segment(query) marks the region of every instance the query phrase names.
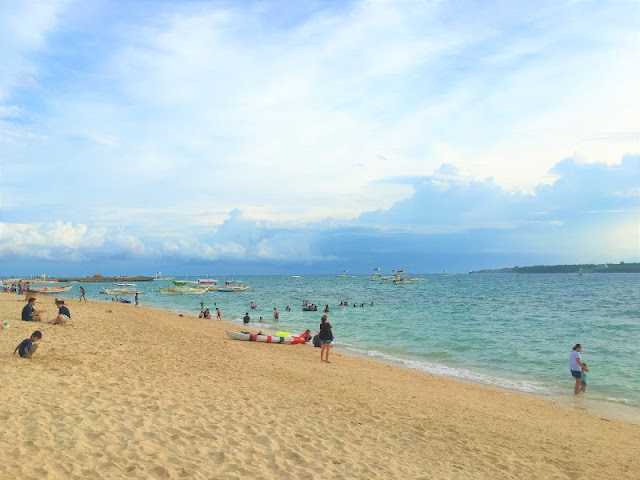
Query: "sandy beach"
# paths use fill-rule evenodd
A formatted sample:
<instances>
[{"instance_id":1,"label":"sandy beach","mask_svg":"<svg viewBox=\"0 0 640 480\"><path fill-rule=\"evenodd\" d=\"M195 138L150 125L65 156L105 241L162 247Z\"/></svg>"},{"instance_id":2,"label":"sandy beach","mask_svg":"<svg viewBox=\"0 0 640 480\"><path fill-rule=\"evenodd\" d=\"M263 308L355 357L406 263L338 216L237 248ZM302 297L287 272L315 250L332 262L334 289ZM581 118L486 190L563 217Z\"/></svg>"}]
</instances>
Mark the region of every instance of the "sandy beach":
<instances>
[{"instance_id":1,"label":"sandy beach","mask_svg":"<svg viewBox=\"0 0 640 480\"><path fill-rule=\"evenodd\" d=\"M319 350L307 345L274 345L232 341L225 334L228 324L123 304L67 300L73 316L73 325L65 327L19 321L25 297L6 293L0 294L1 321L9 321L9 328L0 331L0 479L82 478L313 479L328 478L361 479L524 478L558 479L637 478L639 467L640 425L597 416L541 398L455 381L332 352L332 364L320 363ZM37 328L44 334L37 352L31 361L11 354L16 345ZM46 319L55 316L54 298L39 296L37 308L47 309Z\"/></svg>"}]
</instances>

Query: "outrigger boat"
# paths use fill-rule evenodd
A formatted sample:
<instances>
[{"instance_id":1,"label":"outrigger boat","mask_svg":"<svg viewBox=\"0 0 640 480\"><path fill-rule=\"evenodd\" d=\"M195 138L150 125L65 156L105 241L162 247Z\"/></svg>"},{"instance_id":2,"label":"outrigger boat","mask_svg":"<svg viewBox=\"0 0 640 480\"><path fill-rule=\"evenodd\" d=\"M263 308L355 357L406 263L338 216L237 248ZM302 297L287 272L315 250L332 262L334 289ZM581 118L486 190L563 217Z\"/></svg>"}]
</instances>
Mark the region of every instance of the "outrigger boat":
<instances>
[{"instance_id":1,"label":"outrigger boat","mask_svg":"<svg viewBox=\"0 0 640 480\"><path fill-rule=\"evenodd\" d=\"M72 285L59 286L53 285L49 285L43 286L38 285L36 286L29 286L29 291L35 292L46 295L49 294L55 294L64 293L72 289Z\"/></svg>"},{"instance_id":2,"label":"outrigger boat","mask_svg":"<svg viewBox=\"0 0 640 480\"><path fill-rule=\"evenodd\" d=\"M405 276L405 271L403 270L395 270L395 274L392 280L393 285L394 284L410 284L417 280L417 277L409 278Z\"/></svg>"},{"instance_id":3,"label":"outrigger boat","mask_svg":"<svg viewBox=\"0 0 640 480\"><path fill-rule=\"evenodd\" d=\"M250 288L239 283L239 285L223 286L218 286L216 290L216 291L221 292L239 292L246 291Z\"/></svg>"},{"instance_id":4,"label":"outrigger boat","mask_svg":"<svg viewBox=\"0 0 640 480\"><path fill-rule=\"evenodd\" d=\"M159 288L160 293L165 294L188 295L203 294L207 292L207 288L185 287L171 287L169 288Z\"/></svg>"},{"instance_id":5,"label":"outrigger boat","mask_svg":"<svg viewBox=\"0 0 640 480\"><path fill-rule=\"evenodd\" d=\"M137 286L134 284L127 283L125 284L116 284L116 288L111 288L109 289L105 288L99 293L110 295L130 295L141 294L145 293L136 289L138 288L131 288Z\"/></svg>"}]
</instances>

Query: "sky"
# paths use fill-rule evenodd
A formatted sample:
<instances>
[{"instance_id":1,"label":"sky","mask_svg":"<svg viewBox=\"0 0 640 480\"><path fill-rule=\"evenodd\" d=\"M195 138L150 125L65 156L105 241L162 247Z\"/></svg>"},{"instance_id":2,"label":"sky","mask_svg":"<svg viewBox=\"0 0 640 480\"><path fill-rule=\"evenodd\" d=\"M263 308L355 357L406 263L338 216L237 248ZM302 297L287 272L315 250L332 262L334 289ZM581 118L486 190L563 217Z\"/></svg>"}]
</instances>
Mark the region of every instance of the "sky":
<instances>
[{"instance_id":1,"label":"sky","mask_svg":"<svg viewBox=\"0 0 640 480\"><path fill-rule=\"evenodd\" d=\"M640 262L640 7L637 1L307 1L212 1L0 0L0 276L38 275L233 274L368 273L402 268L412 273L463 272L514 265Z\"/></svg>"}]
</instances>

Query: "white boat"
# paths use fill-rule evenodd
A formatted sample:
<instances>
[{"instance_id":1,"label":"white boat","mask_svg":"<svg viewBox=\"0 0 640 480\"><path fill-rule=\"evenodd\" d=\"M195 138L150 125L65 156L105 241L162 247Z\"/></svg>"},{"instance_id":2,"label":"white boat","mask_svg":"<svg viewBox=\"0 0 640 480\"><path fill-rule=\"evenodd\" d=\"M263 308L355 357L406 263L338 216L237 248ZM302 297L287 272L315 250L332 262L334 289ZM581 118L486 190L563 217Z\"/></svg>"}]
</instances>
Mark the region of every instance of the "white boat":
<instances>
[{"instance_id":1,"label":"white boat","mask_svg":"<svg viewBox=\"0 0 640 480\"><path fill-rule=\"evenodd\" d=\"M159 288L160 293L164 294L187 295L192 295L203 294L207 292L207 288L200 288L188 286L176 287L167 288Z\"/></svg>"},{"instance_id":2,"label":"white boat","mask_svg":"<svg viewBox=\"0 0 640 480\"><path fill-rule=\"evenodd\" d=\"M218 286L217 291L220 292L239 292L246 291L250 288L246 286L241 284L237 284L239 285L232 285Z\"/></svg>"},{"instance_id":3,"label":"white boat","mask_svg":"<svg viewBox=\"0 0 640 480\"><path fill-rule=\"evenodd\" d=\"M159 272L154 276L153 280L156 281L170 281L174 280L174 277L164 277L161 272Z\"/></svg>"},{"instance_id":4,"label":"white boat","mask_svg":"<svg viewBox=\"0 0 640 480\"><path fill-rule=\"evenodd\" d=\"M131 288L113 288L109 289L105 288L100 292L101 294L114 295L128 295L143 294L144 292Z\"/></svg>"},{"instance_id":5,"label":"white boat","mask_svg":"<svg viewBox=\"0 0 640 480\"><path fill-rule=\"evenodd\" d=\"M415 277L411 278L407 277L404 270L395 270L395 273L391 281L392 281L393 284L410 284L414 282L414 281L418 279Z\"/></svg>"},{"instance_id":6,"label":"white boat","mask_svg":"<svg viewBox=\"0 0 640 480\"><path fill-rule=\"evenodd\" d=\"M59 286L53 285L48 285L44 286L36 285L37 286L30 285L28 291L32 291L41 294L53 294L64 293L72 289L72 285Z\"/></svg>"},{"instance_id":7,"label":"white boat","mask_svg":"<svg viewBox=\"0 0 640 480\"><path fill-rule=\"evenodd\" d=\"M354 278L354 276L353 275L349 275L347 270L344 270L342 274L339 275L339 277L344 278Z\"/></svg>"},{"instance_id":8,"label":"white boat","mask_svg":"<svg viewBox=\"0 0 640 480\"><path fill-rule=\"evenodd\" d=\"M372 281L385 281L390 279L390 277L389 276L385 276L380 273L381 268L375 268L371 278Z\"/></svg>"},{"instance_id":9,"label":"white boat","mask_svg":"<svg viewBox=\"0 0 640 480\"><path fill-rule=\"evenodd\" d=\"M304 277L301 277L303 276L298 275L292 275L291 278L299 279Z\"/></svg>"}]
</instances>

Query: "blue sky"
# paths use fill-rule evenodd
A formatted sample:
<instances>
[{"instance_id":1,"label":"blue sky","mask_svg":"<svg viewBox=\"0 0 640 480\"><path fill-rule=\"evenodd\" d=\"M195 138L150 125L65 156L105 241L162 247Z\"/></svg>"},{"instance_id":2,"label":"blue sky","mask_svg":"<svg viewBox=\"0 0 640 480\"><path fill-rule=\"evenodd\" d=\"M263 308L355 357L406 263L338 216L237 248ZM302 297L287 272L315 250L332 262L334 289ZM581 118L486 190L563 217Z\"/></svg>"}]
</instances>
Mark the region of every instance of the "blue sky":
<instances>
[{"instance_id":1,"label":"blue sky","mask_svg":"<svg viewBox=\"0 0 640 480\"><path fill-rule=\"evenodd\" d=\"M516 265L640 261L640 73L637 1L470 2L420 1L290 2L144 1L0 1L0 163L0 275L51 274L187 274L371 272L374 267L422 272L460 271Z\"/></svg>"}]
</instances>

